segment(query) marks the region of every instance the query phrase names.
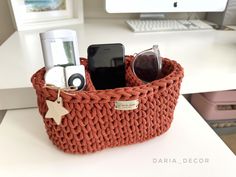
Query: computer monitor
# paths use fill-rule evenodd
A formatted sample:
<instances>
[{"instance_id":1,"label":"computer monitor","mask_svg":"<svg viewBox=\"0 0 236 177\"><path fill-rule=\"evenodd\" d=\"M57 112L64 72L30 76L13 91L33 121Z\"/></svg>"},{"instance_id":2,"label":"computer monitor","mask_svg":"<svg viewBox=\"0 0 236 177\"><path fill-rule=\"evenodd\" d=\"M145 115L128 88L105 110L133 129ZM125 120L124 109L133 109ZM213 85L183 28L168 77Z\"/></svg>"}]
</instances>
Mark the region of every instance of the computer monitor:
<instances>
[{"instance_id":1,"label":"computer monitor","mask_svg":"<svg viewBox=\"0 0 236 177\"><path fill-rule=\"evenodd\" d=\"M217 12L224 11L226 7L227 3L228 0L106 0L106 11L110 13L154 13L161 12L159 13L170 12Z\"/></svg>"}]
</instances>

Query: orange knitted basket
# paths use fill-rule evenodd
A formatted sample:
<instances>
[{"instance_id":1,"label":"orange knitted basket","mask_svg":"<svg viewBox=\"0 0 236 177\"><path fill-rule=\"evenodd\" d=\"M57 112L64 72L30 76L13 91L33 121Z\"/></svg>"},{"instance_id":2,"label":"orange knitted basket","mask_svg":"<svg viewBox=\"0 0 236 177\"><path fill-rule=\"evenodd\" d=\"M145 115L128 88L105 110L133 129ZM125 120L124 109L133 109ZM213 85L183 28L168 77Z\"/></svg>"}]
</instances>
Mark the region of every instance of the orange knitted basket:
<instances>
[{"instance_id":1,"label":"orange knitted basket","mask_svg":"<svg viewBox=\"0 0 236 177\"><path fill-rule=\"evenodd\" d=\"M84 91L61 91L60 95L63 100L63 105L70 113L62 117L61 125L57 125L53 119L44 118L48 109L46 104L46 100L56 101L58 90L51 88L45 87L45 83L44 79L45 69L43 68L38 71L32 76L31 81L36 92L39 111L43 118L48 135L51 140L57 147L65 152L72 153L78 153L83 154L98 151L106 148L142 142L149 139L162 134L168 130L171 124L175 107L178 99L180 87L183 76L183 68L175 61L167 59L163 59L163 71L164 77L158 80L145 84L134 75L131 68L131 63L134 58L133 56L126 56L126 79L127 87L104 90L95 90L89 75L88 70L86 70L86 78L87 86ZM138 108L133 110L115 110L115 101L129 101L132 100L139 100ZM81 59L81 63L87 68L87 59Z\"/></svg>"}]
</instances>

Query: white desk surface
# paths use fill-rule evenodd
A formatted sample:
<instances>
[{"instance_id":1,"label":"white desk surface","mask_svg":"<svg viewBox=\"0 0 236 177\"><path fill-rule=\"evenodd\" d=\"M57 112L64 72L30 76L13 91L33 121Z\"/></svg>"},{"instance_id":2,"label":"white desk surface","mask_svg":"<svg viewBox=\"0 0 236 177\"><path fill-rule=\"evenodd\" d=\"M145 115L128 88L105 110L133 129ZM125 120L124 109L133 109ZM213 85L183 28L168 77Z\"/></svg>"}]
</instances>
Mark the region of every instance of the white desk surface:
<instances>
[{"instance_id":1,"label":"white desk surface","mask_svg":"<svg viewBox=\"0 0 236 177\"><path fill-rule=\"evenodd\" d=\"M236 87L236 31L217 31L213 30L201 31L191 31L167 32L140 34L136 34L129 30L128 26L124 22L124 20L111 20L87 20L85 24L62 27L77 30L80 56L86 57L87 48L90 44L99 43L124 43L127 54L134 54L150 47L154 44L159 44L162 56L176 60L185 68L185 75L180 93L191 93L235 89ZM0 48L0 91L6 89L15 89L32 87L30 80L31 75L37 70L44 66L43 59L39 37L39 31L33 31L29 32L15 32Z\"/></svg>"},{"instance_id":2,"label":"white desk surface","mask_svg":"<svg viewBox=\"0 0 236 177\"><path fill-rule=\"evenodd\" d=\"M180 95L175 112L173 122L169 130L163 135L143 143L115 148L106 149L99 152L87 155L75 155L67 154L57 149L49 140L46 134L43 123L37 109L30 109L14 110L8 111L0 127L0 176L5 177L75 177L79 176L88 177L127 177L155 177L159 176L166 177L178 176L185 177L235 177L236 157L213 131L208 126L204 121L186 100Z\"/></svg>"}]
</instances>

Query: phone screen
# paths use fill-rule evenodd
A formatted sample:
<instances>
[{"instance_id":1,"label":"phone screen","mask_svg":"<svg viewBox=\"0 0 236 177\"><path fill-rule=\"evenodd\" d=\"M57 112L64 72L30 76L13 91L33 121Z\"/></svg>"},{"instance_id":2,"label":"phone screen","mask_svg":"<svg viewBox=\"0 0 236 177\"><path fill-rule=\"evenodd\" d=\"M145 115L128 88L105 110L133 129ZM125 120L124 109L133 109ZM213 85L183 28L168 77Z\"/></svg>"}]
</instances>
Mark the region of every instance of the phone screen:
<instances>
[{"instance_id":1,"label":"phone screen","mask_svg":"<svg viewBox=\"0 0 236 177\"><path fill-rule=\"evenodd\" d=\"M89 69L92 81L94 85L97 90L106 89L112 89L114 88L125 87L125 74L124 53L124 48L122 44L100 44L96 45L92 45L88 47L88 55Z\"/></svg>"}]
</instances>

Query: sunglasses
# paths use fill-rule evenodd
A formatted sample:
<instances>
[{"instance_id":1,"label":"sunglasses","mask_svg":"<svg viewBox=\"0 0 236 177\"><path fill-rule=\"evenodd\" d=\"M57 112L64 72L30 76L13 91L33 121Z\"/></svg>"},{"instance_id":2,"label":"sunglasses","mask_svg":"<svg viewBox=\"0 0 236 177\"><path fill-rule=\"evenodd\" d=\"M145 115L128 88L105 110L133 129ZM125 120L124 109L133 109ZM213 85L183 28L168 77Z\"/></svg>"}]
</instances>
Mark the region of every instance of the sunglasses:
<instances>
[{"instance_id":1,"label":"sunglasses","mask_svg":"<svg viewBox=\"0 0 236 177\"><path fill-rule=\"evenodd\" d=\"M133 56L135 57L132 63L132 69L134 73L138 78L144 82L150 82L155 80L161 78L162 60L158 46L159 45L153 45L153 47L149 49L143 51Z\"/></svg>"}]
</instances>

